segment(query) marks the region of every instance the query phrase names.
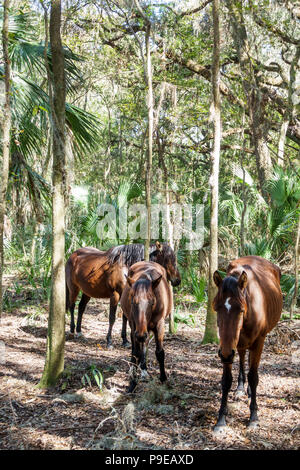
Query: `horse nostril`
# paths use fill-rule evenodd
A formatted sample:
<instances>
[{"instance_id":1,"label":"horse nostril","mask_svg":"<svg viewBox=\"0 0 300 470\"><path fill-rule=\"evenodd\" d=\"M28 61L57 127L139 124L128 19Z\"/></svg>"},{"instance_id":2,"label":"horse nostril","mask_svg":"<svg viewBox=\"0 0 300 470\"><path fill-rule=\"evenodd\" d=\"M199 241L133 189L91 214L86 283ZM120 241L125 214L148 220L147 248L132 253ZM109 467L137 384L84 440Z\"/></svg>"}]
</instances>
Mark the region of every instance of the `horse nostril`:
<instances>
[{"instance_id":1,"label":"horse nostril","mask_svg":"<svg viewBox=\"0 0 300 470\"><path fill-rule=\"evenodd\" d=\"M145 342L147 338L147 333L142 334L144 335L139 335L138 332L135 332L135 336L137 340L137 341L141 342Z\"/></svg>"},{"instance_id":2,"label":"horse nostril","mask_svg":"<svg viewBox=\"0 0 300 470\"><path fill-rule=\"evenodd\" d=\"M236 351L232 350L231 354L228 355L230 356L224 357L221 351L221 349L219 349L218 354L222 362L222 363L226 364L230 364L234 361L233 360L235 353L235 352Z\"/></svg>"}]
</instances>

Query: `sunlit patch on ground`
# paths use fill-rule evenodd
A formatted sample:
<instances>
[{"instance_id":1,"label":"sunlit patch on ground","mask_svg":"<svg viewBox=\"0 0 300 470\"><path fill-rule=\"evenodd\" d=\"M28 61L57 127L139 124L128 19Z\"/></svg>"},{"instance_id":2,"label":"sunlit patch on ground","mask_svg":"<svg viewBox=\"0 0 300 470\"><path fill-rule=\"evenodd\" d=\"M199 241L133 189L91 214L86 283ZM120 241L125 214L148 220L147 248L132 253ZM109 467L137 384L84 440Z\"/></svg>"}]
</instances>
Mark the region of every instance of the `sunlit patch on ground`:
<instances>
[{"instance_id":1,"label":"sunlit patch on ground","mask_svg":"<svg viewBox=\"0 0 300 470\"><path fill-rule=\"evenodd\" d=\"M297 449L300 443L299 416L299 365L293 363L290 348L282 348L282 352L275 354L273 341L267 342L261 361L258 395L260 426L251 432L247 429L249 415L248 400L246 396L236 401L234 394L238 370L238 361L233 364L234 382L229 398L228 428L224 434L216 435L213 431L220 403L222 370L217 354L217 346L211 345L201 346L204 324L204 311L197 309L194 327L189 324L179 323L176 335L165 337L166 368L169 379L167 385L161 385L158 380L159 371L155 356L155 341L150 342L148 357L149 378L139 382L135 395L125 395L128 379L130 350L121 347L121 317L117 318L113 333L114 350L107 350L105 338L108 326L108 301L91 300L83 319L83 338L68 339L69 317L66 317L66 346L65 373L55 390L45 391L36 388L43 370L46 341L47 319L45 314L29 315L20 308L3 315L0 340L5 343L5 359L0 372L0 449L60 449L113 448L138 449L143 448L164 449ZM104 379L103 391L99 390L92 373L95 368L100 371ZM185 316L188 310L185 305L182 312ZM82 378L90 376L90 383Z\"/></svg>"}]
</instances>

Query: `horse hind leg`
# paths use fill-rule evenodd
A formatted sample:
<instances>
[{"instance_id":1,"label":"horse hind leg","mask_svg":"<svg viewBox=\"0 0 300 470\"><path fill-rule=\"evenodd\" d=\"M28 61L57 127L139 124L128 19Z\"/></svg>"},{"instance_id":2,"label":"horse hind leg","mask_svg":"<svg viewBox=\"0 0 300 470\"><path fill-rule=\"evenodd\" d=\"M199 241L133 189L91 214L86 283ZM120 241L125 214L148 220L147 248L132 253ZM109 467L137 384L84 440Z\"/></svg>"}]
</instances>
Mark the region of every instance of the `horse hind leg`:
<instances>
[{"instance_id":1,"label":"horse hind leg","mask_svg":"<svg viewBox=\"0 0 300 470\"><path fill-rule=\"evenodd\" d=\"M122 318L122 330L121 334L122 340L122 346L128 348L126 347L130 347L130 343L129 342L127 339L127 332L126 334L127 326L127 318L123 313Z\"/></svg>"},{"instance_id":2,"label":"horse hind leg","mask_svg":"<svg viewBox=\"0 0 300 470\"><path fill-rule=\"evenodd\" d=\"M76 329L76 336L78 337L82 336L81 329L82 317L86 307L90 299L90 297L83 293L79 304L78 311L78 315Z\"/></svg>"},{"instance_id":3,"label":"horse hind leg","mask_svg":"<svg viewBox=\"0 0 300 470\"><path fill-rule=\"evenodd\" d=\"M70 311L71 318L70 325L70 335L74 337L75 327L74 314L76 298L77 298L79 291L79 290L75 285L74 287L70 289L67 284L66 287L66 311Z\"/></svg>"},{"instance_id":4,"label":"horse hind leg","mask_svg":"<svg viewBox=\"0 0 300 470\"><path fill-rule=\"evenodd\" d=\"M120 294L119 293L115 291L110 299L109 323L109 327L106 339L107 339L107 347L108 349L112 349L112 342L111 337L112 333L112 329L115 322L117 306L118 303L120 298Z\"/></svg>"}]
</instances>

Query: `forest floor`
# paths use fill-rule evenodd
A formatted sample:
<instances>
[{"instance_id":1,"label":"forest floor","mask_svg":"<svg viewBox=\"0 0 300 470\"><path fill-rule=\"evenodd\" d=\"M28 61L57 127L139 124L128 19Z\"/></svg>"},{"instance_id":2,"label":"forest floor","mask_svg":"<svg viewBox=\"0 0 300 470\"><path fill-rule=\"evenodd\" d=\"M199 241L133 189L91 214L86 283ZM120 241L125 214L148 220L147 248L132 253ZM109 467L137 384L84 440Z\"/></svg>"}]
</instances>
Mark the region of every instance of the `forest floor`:
<instances>
[{"instance_id":1,"label":"forest floor","mask_svg":"<svg viewBox=\"0 0 300 470\"><path fill-rule=\"evenodd\" d=\"M228 430L220 435L214 435L213 430L220 404L222 368L217 353L217 346L212 345L200 346L204 329L205 311L199 308L189 299L181 304L180 315L187 317L193 312L195 324L178 323L177 333L171 336L167 333L165 339L166 368L169 380L167 384L161 385L158 380L158 365L155 359L154 340L150 342L148 360L149 380L139 383L135 393L129 395L125 393L128 381L130 350L121 347L121 319L119 315L113 330L114 349L107 351L105 341L108 325L108 301L91 299L83 319L83 338L72 339L66 334L65 357L65 372L56 389L46 391L36 388L44 367L47 327L47 305L31 306L29 298L27 303L4 314L1 322L0 349L0 449L175 449L179 450L210 449L298 449L300 442L300 390L299 383L300 361L299 352L300 322L281 322L267 338L259 370L258 400L260 423L258 428L251 431L247 429L249 410L247 397L238 400L234 398L238 369L238 360L233 365L234 383L229 398ZM104 384L101 392L92 376L95 367L103 374Z\"/></svg>"}]
</instances>

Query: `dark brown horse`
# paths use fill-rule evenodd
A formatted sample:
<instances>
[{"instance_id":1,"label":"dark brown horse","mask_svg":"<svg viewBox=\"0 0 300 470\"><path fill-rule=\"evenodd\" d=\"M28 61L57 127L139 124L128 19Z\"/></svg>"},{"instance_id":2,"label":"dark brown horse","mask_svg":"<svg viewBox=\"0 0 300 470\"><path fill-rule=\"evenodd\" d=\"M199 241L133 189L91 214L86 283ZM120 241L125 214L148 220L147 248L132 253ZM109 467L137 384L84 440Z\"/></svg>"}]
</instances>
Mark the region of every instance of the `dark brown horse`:
<instances>
[{"instance_id":1,"label":"dark brown horse","mask_svg":"<svg viewBox=\"0 0 300 470\"><path fill-rule=\"evenodd\" d=\"M128 274L127 283L121 297L121 306L124 314L128 319L131 329L132 354L131 359L132 366L130 372L130 384L128 390L129 393L133 392L137 384L137 366L140 366L142 376L147 376L146 354L146 350L149 339L149 332L153 331L156 343L156 355L160 369L160 379L163 383L167 378L164 366L164 352L163 345L165 318L170 314L172 307L172 293L167 279L166 270L159 264L152 262L139 262L130 267Z\"/></svg>"},{"instance_id":2,"label":"dark brown horse","mask_svg":"<svg viewBox=\"0 0 300 470\"><path fill-rule=\"evenodd\" d=\"M280 318L283 301L280 285L280 269L269 261L257 256L247 256L230 262L226 276L223 280L217 270L214 274L214 281L218 288L218 292L213 302L213 306L217 314L220 342L219 356L223 364L222 387L222 397L218 420L215 428L216 432L226 425L227 405L227 399L232 383L232 366L235 350L239 350L240 366L238 381L237 395L244 394L245 374L245 366L244 366L246 350L249 350L248 394L251 398L250 407L250 427L255 427L258 422L256 396L256 391L258 383L258 368L266 335L274 328Z\"/></svg>"},{"instance_id":3,"label":"dark brown horse","mask_svg":"<svg viewBox=\"0 0 300 470\"><path fill-rule=\"evenodd\" d=\"M76 332L79 337L81 334L81 327L82 317L87 304L91 298L110 298L109 328L107 336L107 343L108 347L112 347L111 335L116 313L117 305L126 283L126 279L125 275L129 267L144 258L144 245L140 244L119 245L106 251L101 251L97 249L89 247L79 249L71 255L66 264L66 285L67 309L69 309L71 314L71 326L70 324L71 335L74 335L75 330L74 313L76 299L80 291L82 291L82 297L79 305ZM160 264L165 267L168 279L174 287L181 281L179 272L177 268L175 253L168 243L157 242L150 247L150 259ZM126 329L127 319L123 316L122 334L123 346L129 345L126 336Z\"/></svg>"}]
</instances>

